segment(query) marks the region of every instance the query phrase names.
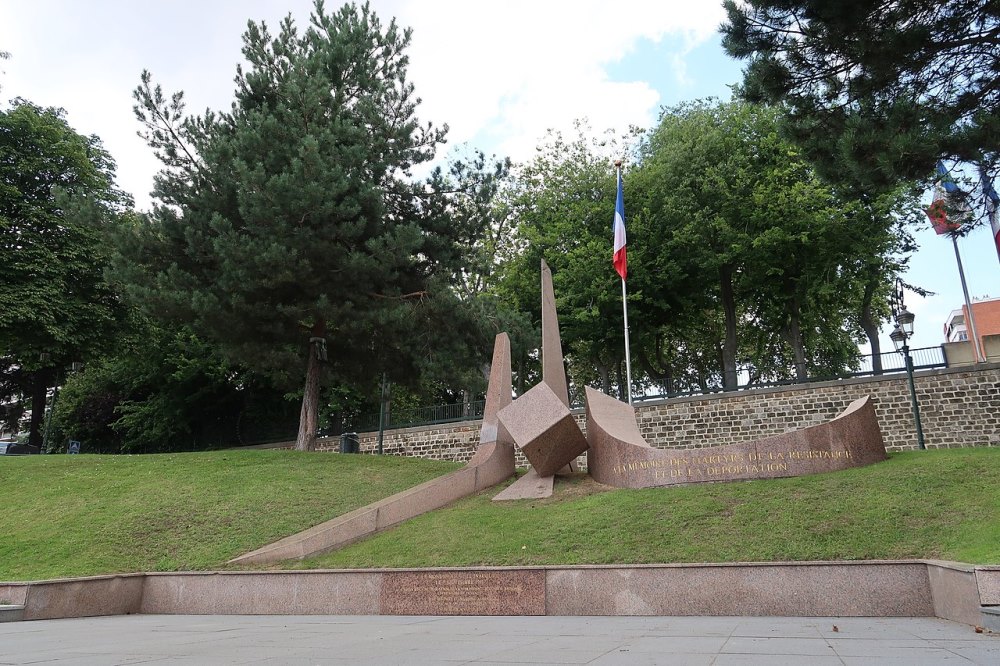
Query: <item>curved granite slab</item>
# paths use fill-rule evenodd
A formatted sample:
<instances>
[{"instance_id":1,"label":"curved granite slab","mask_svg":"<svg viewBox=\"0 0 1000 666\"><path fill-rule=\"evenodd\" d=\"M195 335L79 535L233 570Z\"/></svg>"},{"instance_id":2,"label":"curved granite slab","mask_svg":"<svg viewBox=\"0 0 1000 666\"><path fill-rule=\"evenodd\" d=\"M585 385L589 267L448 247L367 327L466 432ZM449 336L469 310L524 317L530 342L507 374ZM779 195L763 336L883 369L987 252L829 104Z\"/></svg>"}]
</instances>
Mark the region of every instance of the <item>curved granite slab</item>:
<instances>
[{"instance_id":1,"label":"curved granite slab","mask_svg":"<svg viewBox=\"0 0 1000 666\"><path fill-rule=\"evenodd\" d=\"M465 467L330 520L296 534L230 560L231 564L270 563L288 559L302 559L337 549L414 517L433 510L502 482L515 474L515 458L513 444L498 428L497 413L511 403L512 392L509 338L505 332L496 336L489 384L479 446Z\"/></svg>"},{"instance_id":2,"label":"curved granite slab","mask_svg":"<svg viewBox=\"0 0 1000 666\"><path fill-rule=\"evenodd\" d=\"M868 465L886 459L886 452L870 396L854 401L838 416L829 422L751 442L701 449L659 449L650 447L640 434L632 407L588 387L586 394L586 406L589 472L599 483L624 488L643 488L681 484L786 477L826 472Z\"/></svg>"}]
</instances>

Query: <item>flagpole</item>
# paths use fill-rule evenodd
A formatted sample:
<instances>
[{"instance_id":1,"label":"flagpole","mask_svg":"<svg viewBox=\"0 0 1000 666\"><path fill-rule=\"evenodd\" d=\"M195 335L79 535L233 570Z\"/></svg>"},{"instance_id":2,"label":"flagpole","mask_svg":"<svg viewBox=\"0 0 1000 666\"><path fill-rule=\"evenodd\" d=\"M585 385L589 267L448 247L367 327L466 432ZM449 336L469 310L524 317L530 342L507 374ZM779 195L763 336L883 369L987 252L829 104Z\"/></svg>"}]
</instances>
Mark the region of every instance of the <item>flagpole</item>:
<instances>
[{"instance_id":1,"label":"flagpole","mask_svg":"<svg viewBox=\"0 0 1000 666\"><path fill-rule=\"evenodd\" d=\"M974 352L974 362L978 363L986 359L980 348L980 341L977 334L972 307L968 291L962 262L955 234L950 234L952 238L961 284L968 316L967 327L967 331L971 334L970 341L972 344Z\"/></svg>"},{"instance_id":2,"label":"flagpole","mask_svg":"<svg viewBox=\"0 0 1000 666\"><path fill-rule=\"evenodd\" d=\"M627 381L626 392L628 404L632 406L632 402L631 386L632 382L630 352L630 341L627 308L627 296L625 278L621 278L623 310L625 353ZM617 171L617 182L621 184L621 169L622 161L616 159L615 164Z\"/></svg>"},{"instance_id":3,"label":"flagpole","mask_svg":"<svg viewBox=\"0 0 1000 666\"><path fill-rule=\"evenodd\" d=\"M632 406L630 352L629 329L627 311L626 287L624 278L621 279L622 289L623 310L624 322L625 346L625 350L627 377L627 394L628 404Z\"/></svg>"}]
</instances>

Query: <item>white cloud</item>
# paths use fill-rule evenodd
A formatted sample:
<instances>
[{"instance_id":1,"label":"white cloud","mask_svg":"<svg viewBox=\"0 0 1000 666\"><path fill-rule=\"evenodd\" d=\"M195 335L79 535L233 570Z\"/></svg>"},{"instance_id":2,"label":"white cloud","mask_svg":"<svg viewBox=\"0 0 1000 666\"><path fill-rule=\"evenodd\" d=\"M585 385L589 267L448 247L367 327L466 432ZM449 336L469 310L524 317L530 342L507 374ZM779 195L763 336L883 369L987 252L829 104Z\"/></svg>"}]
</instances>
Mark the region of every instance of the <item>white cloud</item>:
<instances>
[{"instance_id":1,"label":"white cloud","mask_svg":"<svg viewBox=\"0 0 1000 666\"><path fill-rule=\"evenodd\" d=\"M395 15L401 25L414 27L409 73L424 101L418 113L422 119L451 125L450 143L489 142L480 147L519 159L528 158L548 128L569 130L574 119L586 117L597 133L611 127L622 132L631 124L648 125L654 118L662 96L650 82L626 75L611 81L607 69L635 50L641 41L675 40L681 56L658 64L684 80L684 54L713 35L723 18L721 5L687 0L598 2L590 0L576 2L515 0L500 4L451 0L376 0L374 8L384 20ZM157 163L136 133L138 126L132 115L131 93L143 68L149 68L166 91L185 90L189 111L229 108L242 31L248 18L265 19L274 30L280 18L290 11L300 26L305 24L312 2L249 0L239 3L207 3L191 0L162 3L138 3L122 0L94 0L84 3L37 0L0 5L0 49L13 52L0 81L5 97L22 95L40 104L66 107L72 124L81 132L99 134L119 164L119 181L145 208Z\"/></svg>"},{"instance_id":2,"label":"white cloud","mask_svg":"<svg viewBox=\"0 0 1000 666\"><path fill-rule=\"evenodd\" d=\"M456 142L468 141L478 134L497 137L497 151L525 159L548 128L567 130L576 118L587 117L596 131L611 127L623 131L631 124L648 124L655 114L661 96L647 81L609 81L606 68L633 50L640 39L658 42L668 35L684 44L685 50L713 35L722 18L721 6L714 3L670 2L528 2L520 0L501 4L466 2L437 2L432 16L424 11L428 3L416 1L400 5L400 20L414 27L411 72L424 100L423 111L429 118L447 118Z\"/></svg>"}]
</instances>

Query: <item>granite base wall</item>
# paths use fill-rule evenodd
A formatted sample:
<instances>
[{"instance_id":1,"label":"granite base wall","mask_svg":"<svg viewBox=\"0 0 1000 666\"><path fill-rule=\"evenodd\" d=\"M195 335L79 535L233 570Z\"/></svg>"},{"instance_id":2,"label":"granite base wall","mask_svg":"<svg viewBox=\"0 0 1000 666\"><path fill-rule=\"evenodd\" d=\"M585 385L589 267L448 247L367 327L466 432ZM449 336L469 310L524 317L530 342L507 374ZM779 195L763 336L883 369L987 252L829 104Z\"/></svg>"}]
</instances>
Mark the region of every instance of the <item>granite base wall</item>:
<instances>
[{"instance_id":1,"label":"granite base wall","mask_svg":"<svg viewBox=\"0 0 1000 666\"><path fill-rule=\"evenodd\" d=\"M898 373L879 377L869 377L646 402L636 407L639 430L650 445L660 448L706 448L750 441L823 423L837 416L854 400L871 394L886 446L889 451L912 450L918 448L906 374ZM927 449L1000 445L1000 363L916 372L915 383ZM479 420L455 423L384 431L383 451L387 454L466 462L473 455L479 439ZM361 451L369 453L377 449L377 432L359 433ZM320 440L318 450L339 451L339 439L330 438ZM577 422L584 428L583 409L574 412ZM517 466L528 467L527 462L518 451ZM586 468L585 455L577 463Z\"/></svg>"},{"instance_id":2,"label":"granite base wall","mask_svg":"<svg viewBox=\"0 0 1000 666\"><path fill-rule=\"evenodd\" d=\"M384 570L152 573L24 583L0 583L0 600L24 605L24 620L126 614L263 614L506 615L801 616L936 617L978 625L983 598L991 594L990 582L984 590L976 567L931 561L810 562L544 567L497 567Z\"/></svg>"}]
</instances>

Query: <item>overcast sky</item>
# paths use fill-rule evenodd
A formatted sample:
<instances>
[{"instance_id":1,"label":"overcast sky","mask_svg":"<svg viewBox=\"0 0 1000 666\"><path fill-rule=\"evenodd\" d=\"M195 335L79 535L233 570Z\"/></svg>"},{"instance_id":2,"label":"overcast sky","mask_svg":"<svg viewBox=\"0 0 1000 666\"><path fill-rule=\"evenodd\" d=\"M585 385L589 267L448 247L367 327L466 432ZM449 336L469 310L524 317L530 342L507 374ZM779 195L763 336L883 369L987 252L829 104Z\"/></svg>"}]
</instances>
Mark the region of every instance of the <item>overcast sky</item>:
<instances>
[{"instance_id":1,"label":"overcast sky","mask_svg":"<svg viewBox=\"0 0 1000 666\"><path fill-rule=\"evenodd\" d=\"M695 0L626 0L608 1L509 0L503 3L445 0L377 0L371 5L386 22L394 15L401 25L413 27L410 75L423 102L417 113L421 120L450 125L449 146L467 145L518 160L529 159L547 128L568 129L576 118L587 118L594 131L625 131L629 125L652 126L661 106L702 97L729 97L729 86L740 80L740 64L724 56L716 29L723 20L721 5ZM287 13L304 25L312 5L311 0L0 0L0 50L11 52L11 60L0 61L0 99L22 96L40 105L65 107L70 124L83 134L98 134L118 163L118 184L135 196L138 208L147 208L157 162L137 133L130 95L145 68L166 91L184 90L189 113L230 107L236 63L241 62L241 36L249 19L275 26ZM908 297L907 303L917 315L915 347L939 345L945 316L963 302L950 242L927 231L918 235L921 246L908 279L940 294L931 298ZM1000 269L988 231L979 230L961 245L971 296L1000 295L995 286ZM327 2L328 11L340 3Z\"/></svg>"}]
</instances>

